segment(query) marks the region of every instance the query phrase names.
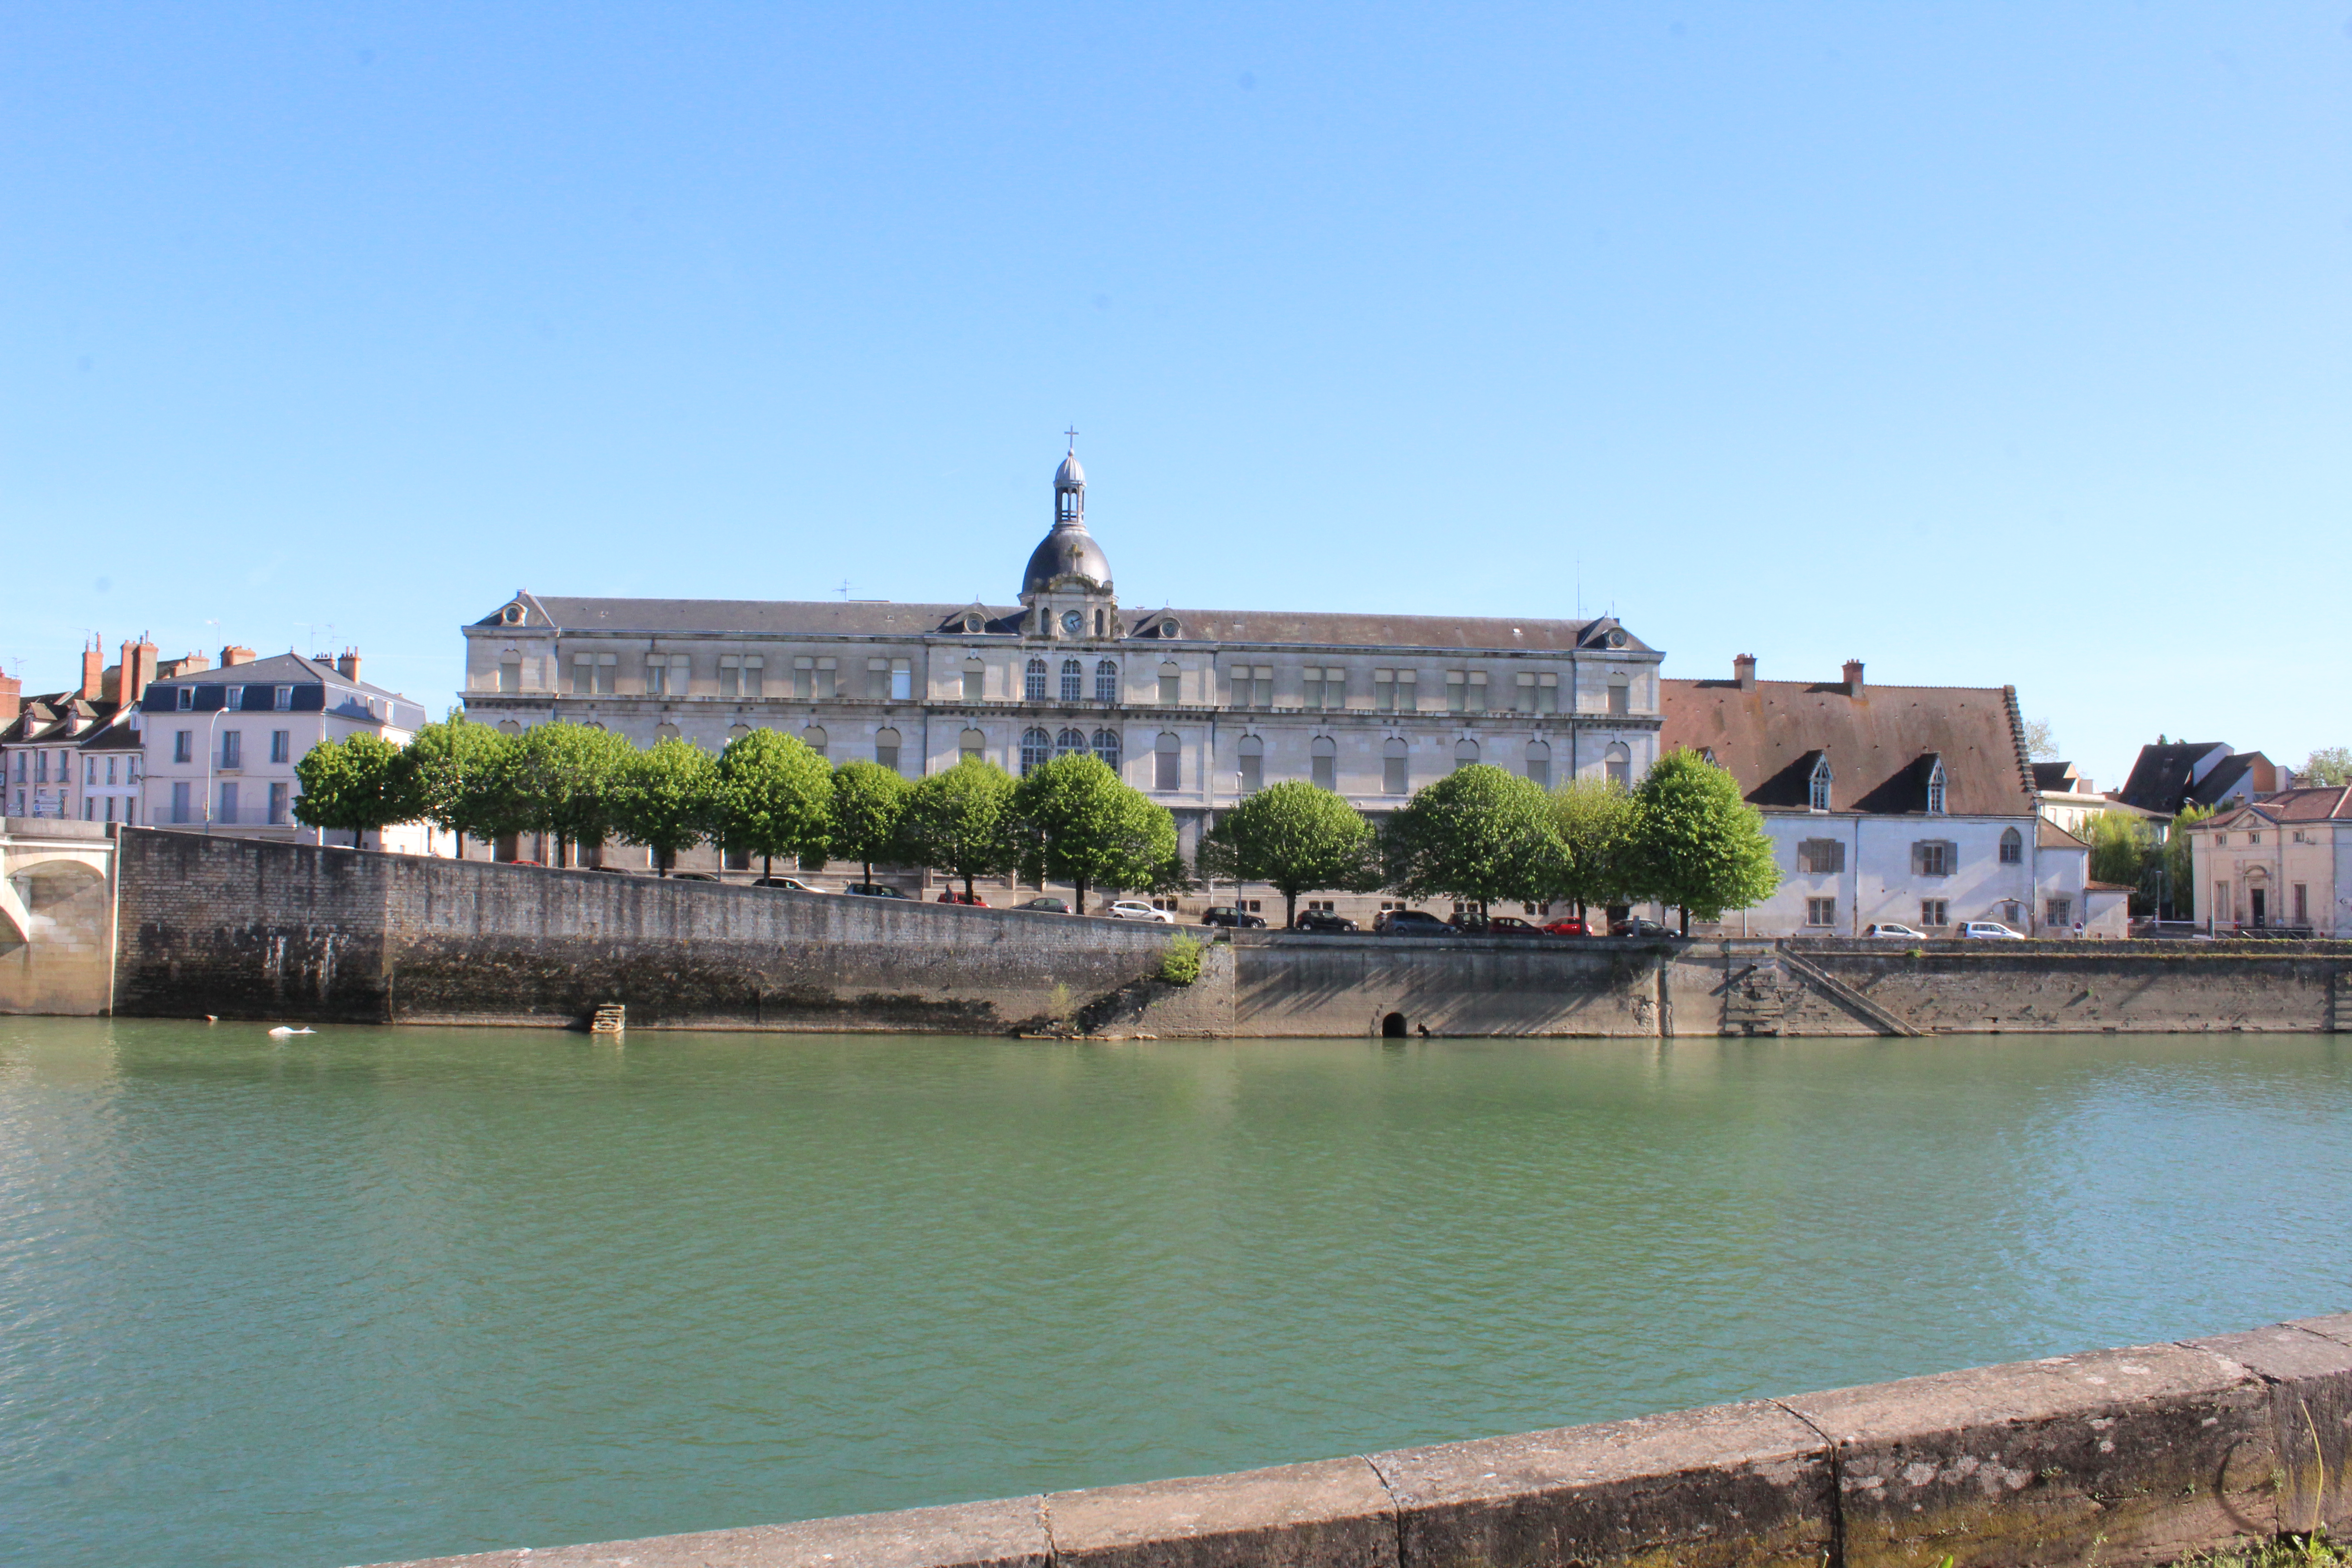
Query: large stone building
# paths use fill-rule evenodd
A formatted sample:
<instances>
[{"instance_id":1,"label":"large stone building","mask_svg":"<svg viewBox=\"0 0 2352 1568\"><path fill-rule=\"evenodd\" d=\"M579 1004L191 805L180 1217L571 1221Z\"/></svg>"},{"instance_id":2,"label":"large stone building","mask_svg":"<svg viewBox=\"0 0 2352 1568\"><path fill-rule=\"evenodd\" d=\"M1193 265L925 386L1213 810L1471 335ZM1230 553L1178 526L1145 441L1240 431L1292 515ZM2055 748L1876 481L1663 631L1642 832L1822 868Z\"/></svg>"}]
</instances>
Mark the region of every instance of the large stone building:
<instances>
[{"instance_id":1,"label":"large stone building","mask_svg":"<svg viewBox=\"0 0 2352 1568\"><path fill-rule=\"evenodd\" d=\"M978 754L1017 773L1062 752L1092 750L1175 815L1188 853L1211 814L1267 782L1310 778L1376 814L1465 762L1489 762L1550 784L1575 775L1639 780L1657 754L1660 655L1612 619L1488 618L1124 607L1086 517L1086 478L1073 453L1053 479L1054 524L1029 557L1013 605L564 598L522 592L466 631L466 705L473 717L516 731L554 718L604 725L644 745L674 733L714 751L754 727L797 734L837 762L866 757L916 777Z\"/></svg>"}]
</instances>

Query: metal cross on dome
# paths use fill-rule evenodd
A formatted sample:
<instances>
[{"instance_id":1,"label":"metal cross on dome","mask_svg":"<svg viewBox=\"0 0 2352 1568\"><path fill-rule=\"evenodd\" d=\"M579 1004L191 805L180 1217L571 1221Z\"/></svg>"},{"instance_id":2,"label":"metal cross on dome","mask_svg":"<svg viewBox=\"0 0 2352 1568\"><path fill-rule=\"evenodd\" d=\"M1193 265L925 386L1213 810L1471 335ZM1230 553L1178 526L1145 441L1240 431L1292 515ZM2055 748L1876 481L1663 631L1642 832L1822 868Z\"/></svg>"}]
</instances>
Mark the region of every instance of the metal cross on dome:
<instances>
[{"instance_id":1,"label":"metal cross on dome","mask_svg":"<svg viewBox=\"0 0 2352 1568\"><path fill-rule=\"evenodd\" d=\"M1069 450L1074 453L1076 437L1078 433L1074 426L1065 431L1069 442Z\"/></svg>"}]
</instances>

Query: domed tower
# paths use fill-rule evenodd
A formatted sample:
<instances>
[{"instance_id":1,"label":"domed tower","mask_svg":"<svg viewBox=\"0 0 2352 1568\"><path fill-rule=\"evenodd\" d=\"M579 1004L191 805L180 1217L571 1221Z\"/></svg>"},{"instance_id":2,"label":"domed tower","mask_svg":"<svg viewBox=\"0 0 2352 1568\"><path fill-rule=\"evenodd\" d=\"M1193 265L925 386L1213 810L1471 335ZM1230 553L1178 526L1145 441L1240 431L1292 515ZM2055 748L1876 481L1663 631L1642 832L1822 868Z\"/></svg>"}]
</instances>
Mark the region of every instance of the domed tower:
<instances>
[{"instance_id":1,"label":"domed tower","mask_svg":"<svg viewBox=\"0 0 2352 1568\"><path fill-rule=\"evenodd\" d=\"M1089 532L1085 521L1085 473L1075 453L1075 434L1071 432L1071 447L1054 476L1055 523L1028 560L1020 597L1028 613L1028 634L1060 640L1088 640L1118 636L1117 599L1107 556Z\"/></svg>"}]
</instances>

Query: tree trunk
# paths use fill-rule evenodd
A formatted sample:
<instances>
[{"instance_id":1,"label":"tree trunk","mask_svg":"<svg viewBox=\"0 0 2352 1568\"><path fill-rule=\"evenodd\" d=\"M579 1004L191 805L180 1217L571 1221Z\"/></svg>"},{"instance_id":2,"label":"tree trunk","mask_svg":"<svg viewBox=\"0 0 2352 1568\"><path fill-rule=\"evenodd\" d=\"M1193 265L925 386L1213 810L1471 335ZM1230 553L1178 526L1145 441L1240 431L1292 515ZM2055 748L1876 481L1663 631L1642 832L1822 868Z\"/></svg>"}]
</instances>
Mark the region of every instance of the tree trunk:
<instances>
[{"instance_id":1,"label":"tree trunk","mask_svg":"<svg viewBox=\"0 0 2352 1568\"><path fill-rule=\"evenodd\" d=\"M763 879L772 879L772 856L764 854L762 859L762 874Z\"/></svg>"},{"instance_id":2,"label":"tree trunk","mask_svg":"<svg viewBox=\"0 0 2352 1568\"><path fill-rule=\"evenodd\" d=\"M863 871L864 881L870 886L872 882L872 877L871 861L861 861Z\"/></svg>"},{"instance_id":3,"label":"tree trunk","mask_svg":"<svg viewBox=\"0 0 2352 1568\"><path fill-rule=\"evenodd\" d=\"M1286 890L1285 895L1286 901L1286 929L1296 929L1297 918L1297 892Z\"/></svg>"},{"instance_id":4,"label":"tree trunk","mask_svg":"<svg viewBox=\"0 0 2352 1568\"><path fill-rule=\"evenodd\" d=\"M968 871L963 877L965 900L967 904L971 902L973 894L971 875Z\"/></svg>"},{"instance_id":5,"label":"tree trunk","mask_svg":"<svg viewBox=\"0 0 2352 1568\"><path fill-rule=\"evenodd\" d=\"M1687 906L1678 906L1680 913L1680 935L1685 938L1689 937L1690 912Z\"/></svg>"},{"instance_id":6,"label":"tree trunk","mask_svg":"<svg viewBox=\"0 0 2352 1568\"><path fill-rule=\"evenodd\" d=\"M1076 901L1075 913L1085 914L1087 910L1086 900L1087 885L1083 880L1074 879L1074 890Z\"/></svg>"}]
</instances>

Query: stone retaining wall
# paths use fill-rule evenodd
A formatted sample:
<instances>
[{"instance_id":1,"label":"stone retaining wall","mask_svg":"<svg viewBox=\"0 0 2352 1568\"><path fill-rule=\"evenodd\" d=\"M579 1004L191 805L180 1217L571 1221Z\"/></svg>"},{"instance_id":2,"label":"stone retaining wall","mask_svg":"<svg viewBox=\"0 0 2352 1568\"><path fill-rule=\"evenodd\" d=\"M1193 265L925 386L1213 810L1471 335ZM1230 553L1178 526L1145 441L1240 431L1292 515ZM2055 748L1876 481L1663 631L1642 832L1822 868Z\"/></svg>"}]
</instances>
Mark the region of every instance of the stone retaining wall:
<instances>
[{"instance_id":1,"label":"stone retaining wall","mask_svg":"<svg viewBox=\"0 0 2352 1568\"><path fill-rule=\"evenodd\" d=\"M1014 1500L604 1544L435 1559L405 1568L1728 1568L1734 1564L1923 1568L1948 1556L1961 1568L2157 1564L2236 1542L2352 1526L2352 1313L2179 1343L2104 1351L1826 1393L1234 1474L1023 1497Z\"/></svg>"}]
</instances>

